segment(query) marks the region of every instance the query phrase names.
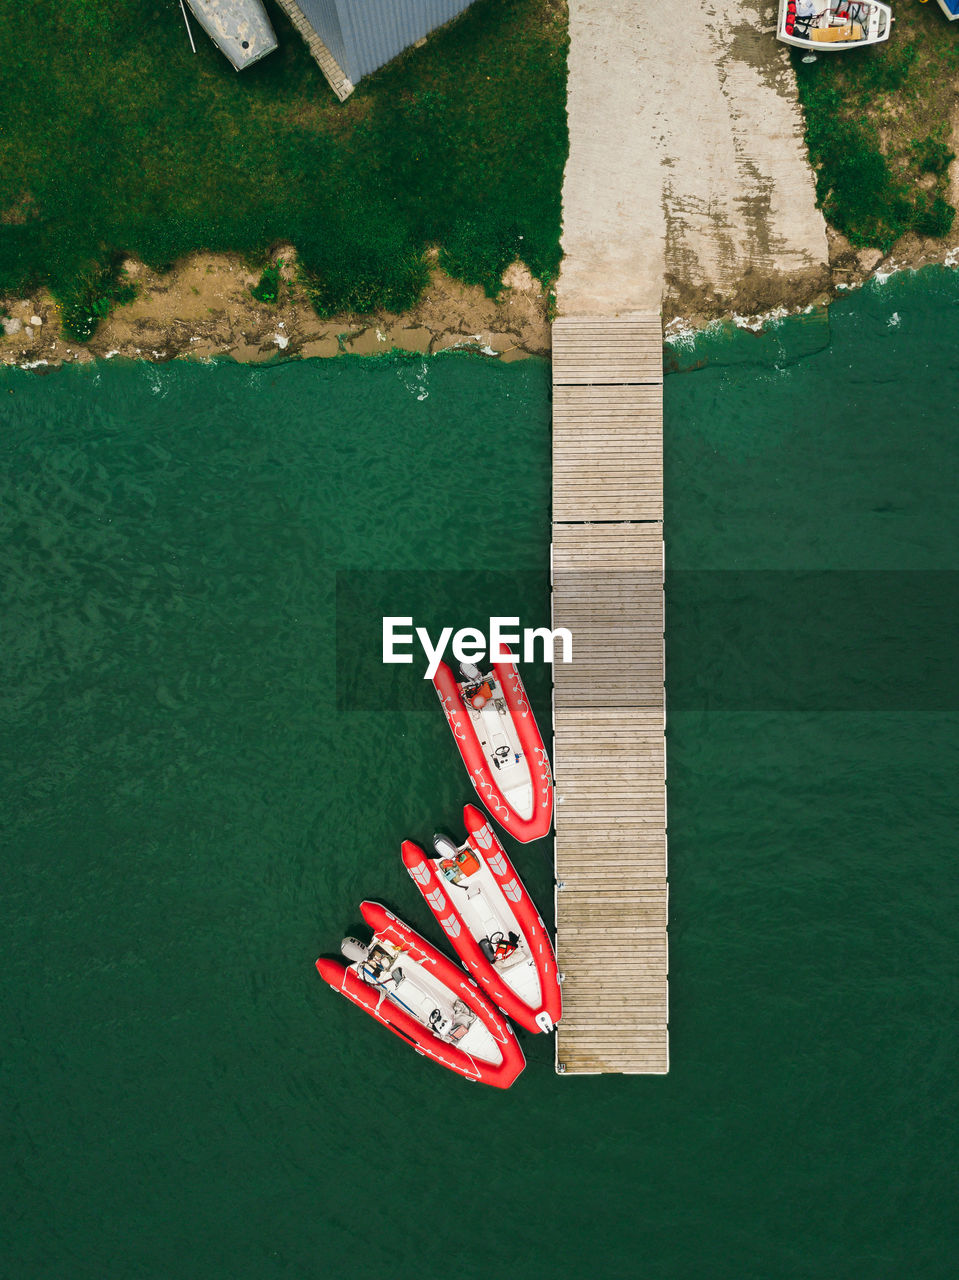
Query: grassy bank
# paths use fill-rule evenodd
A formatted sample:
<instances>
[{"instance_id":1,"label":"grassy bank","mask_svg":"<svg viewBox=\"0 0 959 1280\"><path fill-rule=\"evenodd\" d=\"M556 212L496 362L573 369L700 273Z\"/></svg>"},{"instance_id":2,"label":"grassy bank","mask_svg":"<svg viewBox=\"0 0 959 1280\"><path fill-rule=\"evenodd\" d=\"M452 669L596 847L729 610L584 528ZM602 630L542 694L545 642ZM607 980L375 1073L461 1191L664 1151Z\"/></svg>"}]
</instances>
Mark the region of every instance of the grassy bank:
<instances>
[{"instance_id":1,"label":"grassy bank","mask_svg":"<svg viewBox=\"0 0 959 1280\"><path fill-rule=\"evenodd\" d=\"M129 253L160 269L191 250L238 251L256 262L280 241L293 243L320 315L408 307L425 284L424 249L438 243L448 272L494 292L505 265L520 256L544 282L558 271L562 171L567 149L565 105L566 6L556 0L478 0L459 21L364 82L346 104L339 104L281 11L267 2L281 49L239 76L197 28L194 57L175 0L37 0L33 5L0 7L0 293L46 284L87 327L124 287L115 268Z\"/></svg>"},{"instance_id":2,"label":"grassy bank","mask_svg":"<svg viewBox=\"0 0 959 1280\"><path fill-rule=\"evenodd\" d=\"M806 120L809 154L817 170L817 196L828 221L856 246L875 246L887 252L896 240L910 232L925 236L942 236L950 231L956 213L948 201L948 167L953 155L950 143L950 118L955 96L954 82L959 70L959 34L935 3L902 0L893 6L895 20L890 41L876 47L819 57L815 63L803 63L799 51L792 53Z\"/></svg>"}]
</instances>

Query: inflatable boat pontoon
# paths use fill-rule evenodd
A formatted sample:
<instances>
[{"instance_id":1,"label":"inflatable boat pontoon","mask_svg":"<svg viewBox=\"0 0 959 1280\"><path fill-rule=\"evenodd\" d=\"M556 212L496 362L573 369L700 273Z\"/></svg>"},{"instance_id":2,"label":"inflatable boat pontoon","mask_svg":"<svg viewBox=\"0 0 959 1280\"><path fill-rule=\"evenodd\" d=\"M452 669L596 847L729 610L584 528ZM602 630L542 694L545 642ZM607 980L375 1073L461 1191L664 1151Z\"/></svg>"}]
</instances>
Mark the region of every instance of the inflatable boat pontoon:
<instances>
[{"instance_id":1,"label":"inflatable boat pontoon","mask_svg":"<svg viewBox=\"0 0 959 1280\"><path fill-rule=\"evenodd\" d=\"M315 963L324 980L427 1057L473 1081L507 1089L526 1066L524 1056L508 1021L482 996L475 983L459 967L380 904L365 901L360 905L363 918L374 932L370 944L346 937L340 947L349 964L321 957Z\"/></svg>"},{"instance_id":2,"label":"inflatable boat pontoon","mask_svg":"<svg viewBox=\"0 0 959 1280\"><path fill-rule=\"evenodd\" d=\"M428 855L415 843L406 840L401 847L404 864L464 965L484 990L507 1015L530 1032L552 1032L561 1015L562 1002L555 957L544 923L486 817L470 804L463 809L468 839L459 846L443 834L434 837L434 852Z\"/></svg>"},{"instance_id":3,"label":"inflatable boat pontoon","mask_svg":"<svg viewBox=\"0 0 959 1280\"><path fill-rule=\"evenodd\" d=\"M458 748L482 803L503 828L523 843L548 835L552 819L553 793L549 759L514 661L510 655L507 661L494 663L485 674L473 664L461 663L463 679L458 681L447 664L440 663L433 681Z\"/></svg>"}]
</instances>

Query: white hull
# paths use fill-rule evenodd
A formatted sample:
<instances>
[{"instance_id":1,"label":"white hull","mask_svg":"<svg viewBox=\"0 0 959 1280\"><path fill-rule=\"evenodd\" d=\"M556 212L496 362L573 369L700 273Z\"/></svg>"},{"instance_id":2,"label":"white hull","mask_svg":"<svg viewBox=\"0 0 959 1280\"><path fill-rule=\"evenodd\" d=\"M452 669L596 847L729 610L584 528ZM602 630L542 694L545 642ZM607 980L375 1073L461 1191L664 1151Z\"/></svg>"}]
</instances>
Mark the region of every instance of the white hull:
<instances>
[{"instance_id":1,"label":"white hull","mask_svg":"<svg viewBox=\"0 0 959 1280\"><path fill-rule=\"evenodd\" d=\"M405 949L382 937L375 936L372 945L384 960L382 969L367 962L355 962L348 966L361 981L375 988L387 1000L406 1011L427 1030L438 1033L433 1018L438 1012L442 1020L441 1026L453 1029L448 1039L465 1053L487 1062L497 1063L503 1060L501 1050L482 1021L471 1014L426 963L413 959Z\"/></svg>"},{"instance_id":2,"label":"white hull","mask_svg":"<svg viewBox=\"0 0 959 1280\"><path fill-rule=\"evenodd\" d=\"M776 36L784 43L817 53L837 52L881 43L889 38L893 18L889 6L875 0L803 0L779 0Z\"/></svg>"},{"instance_id":3,"label":"white hull","mask_svg":"<svg viewBox=\"0 0 959 1280\"><path fill-rule=\"evenodd\" d=\"M200 25L237 71L243 70L278 48L275 34L261 0L185 0Z\"/></svg>"},{"instance_id":4,"label":"white hull","mask_svg":"<svg viewBox=\"0 0 959 1280\"><path fill-rule=\"evenodd\" d=\"M517 730L494 675L490 673L484 679L491 689L492 697L480 710L467 706L479 742L504 797L522 820L527 821L533 816L534 804L533 786L529 768Z\"/></svg>"},{"instance_id":5,"label":"white hull","mask_svg":"<svg viewBox=\"0 0 959 1280\"><path fill-rule=\"evenodd\" d=\"M455 878L443 871L444 878L450 886L449 892L455 899L456 908L470 934L477 940L509 936L512 932L518 939L516 949L504 959L494 962L502 980L521 1001L533 1009L540 1008L542 993L535 959L514 911L484 857L480 856L480 868L467 878L462 876ZM459 847L460 851L472 849L468 841Z\"/></svg>"}]
</instances>

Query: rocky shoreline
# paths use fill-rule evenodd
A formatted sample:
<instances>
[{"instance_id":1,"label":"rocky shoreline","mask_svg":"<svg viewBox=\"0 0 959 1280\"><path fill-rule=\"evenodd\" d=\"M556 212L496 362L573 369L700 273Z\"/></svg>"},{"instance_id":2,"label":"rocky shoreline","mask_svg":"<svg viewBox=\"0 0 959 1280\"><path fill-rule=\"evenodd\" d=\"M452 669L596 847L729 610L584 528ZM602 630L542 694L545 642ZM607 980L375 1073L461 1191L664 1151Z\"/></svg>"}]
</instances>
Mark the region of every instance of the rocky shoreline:
<instances>
[{"instance_id":1,"label":"rocky shoreline","mask_svg":"<svg viewBox=\"0 0 959 1280\"><path fill-rule=\"evenodd\" d=\"M943 239L924 238L912 235L903 237L887 255L877 248L856 249L844 236L827 226L829 264L820 272L812 272L802 278L767 277L757 272L744 279L733 295L723 298L714 292L679 288L669 291L664 301L663 317L666 336L693 333L719 320L731 320L741 327L758 330L770 319L807 310L811 307L825 307L848 291L860 287L875 277L881 279L897 272L935 265L959 268L959 227Z\"/></svg>"},{"instance_id":2,"label":"rocky shoreline","mask_svg":"<svg viewBox=\"0 0 959 1280\"><path fill-rule=\"evenodd\" d=\"M431 285L415 308L401 315L344 316L324 321L317 317L297 280L294 250L285 247L275 255L282 260L280 297L275 306L257 302L250 292L260 275L236 255L193 254L162 275L131 259L124 269L139 291L133 303L115 309L88 343L71 342L61 335L57 303L43 290L0 300L4 334L0 341L0 363L41 371L63 365L116 357L151 361L229 357L240 362L401 352L428 354L460 349L507 361L550 354L551 294L518 262L507 271L499 300L488 299L481 288L451 280L434 263ZM959 231L940 241L907 236L886 256L876 249L855 250L841 235L829 230L830 268L784 285L782 278L754 273L728 298L704 289L693 293L669 289L663 304L666 333L693 332L723 318L758 329L765 318L825 305L874 276L931 264L959 267Z\"/></svg>"},{"instance_id":3,"label":"rocky shoreline","mask_svg":"<svg viewBox=\"0 0 959 1280\"><path fill-rule=\"evenodd\" d=\"M297 278L294 249L282 246L274 256L283 263L277 304L259 303L251 294L260 274L237 255L192 254L161 275L132 258L124 263L126 278L138 288L133 303L116 307L86 344L70 341L61 334L57 302L44 291L0 300L5 334L0 343L0 362L38 369L113 357L153 361L228 356L240 362L257 362L279 357L333 357L341 354L372 355L399 351L427 354L461 348L508 360L550 353L548 294L519 262L507 271L499 300L488 299L481 288L454 281L433 264L431 284L416 307L401 315L341 316L326 320L318 318Z\"/></svg>"}]
</instances>

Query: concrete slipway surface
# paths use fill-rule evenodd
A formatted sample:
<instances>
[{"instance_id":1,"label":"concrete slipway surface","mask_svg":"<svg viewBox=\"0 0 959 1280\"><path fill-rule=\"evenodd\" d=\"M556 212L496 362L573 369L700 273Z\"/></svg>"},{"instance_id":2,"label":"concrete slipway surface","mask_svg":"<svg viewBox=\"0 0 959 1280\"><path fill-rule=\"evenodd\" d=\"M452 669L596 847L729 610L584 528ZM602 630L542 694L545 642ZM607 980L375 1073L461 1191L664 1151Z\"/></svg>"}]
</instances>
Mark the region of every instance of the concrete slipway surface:
<instances>
[{"instance_id":1,"label":"concrete slipway surface","mask_svg":"<svg viewBox=\"0 0 959 1280\"><path fill-rule=\"evenodd\" d=\"M814 177L806 157L795 84L786 49L774 38L775 4L768 0L568 0L570 31L568 102L570 149L563 185L563 260L557 293L560 314L611 316L666 307L686 312L723 305L756 310L796 295L808 298L819 280L825 281L828 256L824 218L815 206Z\"/></svg>"}]
</instances>

